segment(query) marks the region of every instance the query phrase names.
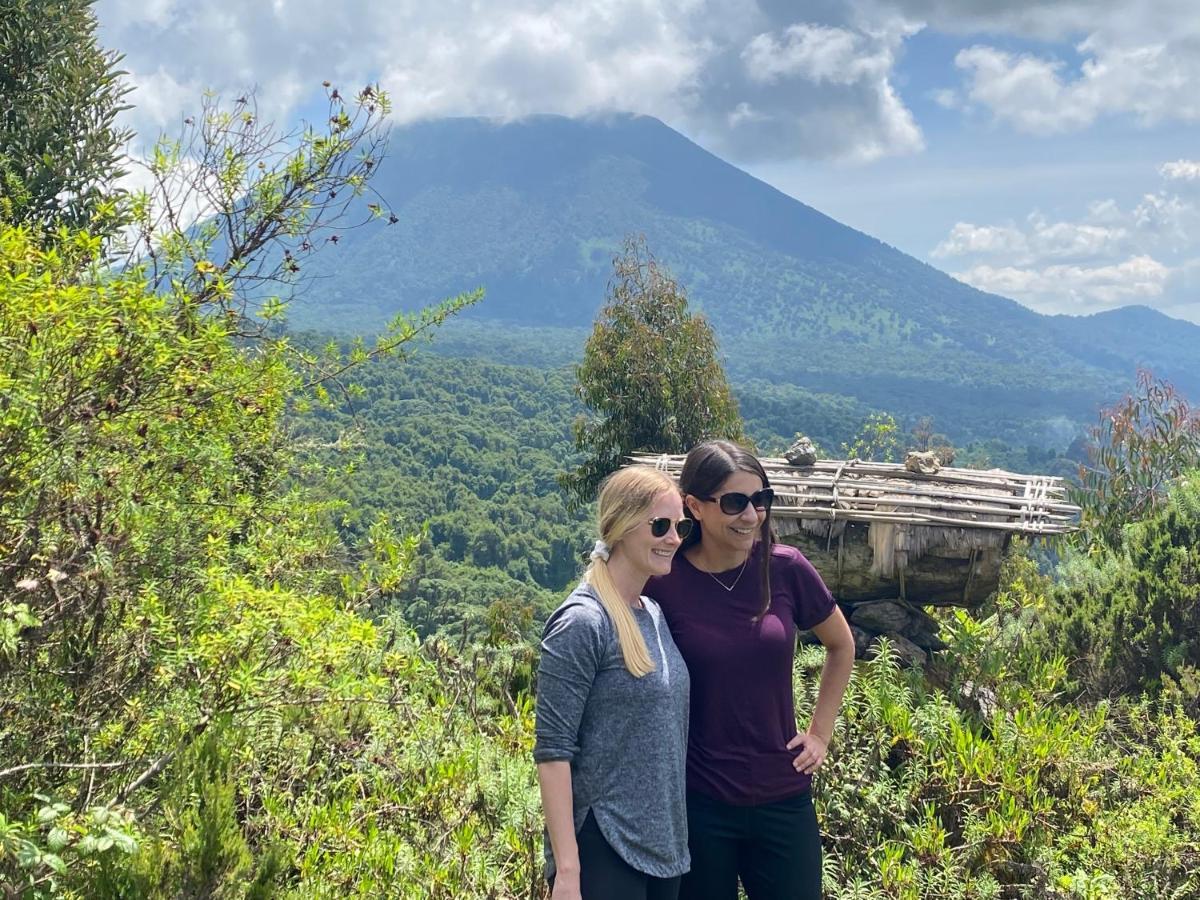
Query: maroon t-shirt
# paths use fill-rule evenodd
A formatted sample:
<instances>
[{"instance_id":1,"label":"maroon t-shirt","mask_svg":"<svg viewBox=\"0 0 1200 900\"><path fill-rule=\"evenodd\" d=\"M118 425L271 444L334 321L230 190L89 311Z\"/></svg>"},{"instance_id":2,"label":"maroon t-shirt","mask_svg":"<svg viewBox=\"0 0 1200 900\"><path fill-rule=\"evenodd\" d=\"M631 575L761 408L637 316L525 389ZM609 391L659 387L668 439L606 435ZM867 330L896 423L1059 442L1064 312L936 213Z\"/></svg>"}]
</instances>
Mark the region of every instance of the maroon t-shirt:
<instances>
[{"instance_id":1,"label":"maroon t-shirt","mask_svg":"<svg viewBox=\"0 0 1200 900\"><path fill-rule=\"evenodd\" d=\"M834 608L833 597L815 569L797 549L782 544L773 545L770 571L772 604L760 622L751 621L761 607L759 564L762 543L758 543L733 591L725 591L711 576L692 565L681 552L676 555L669 575L650 578L644 593L658 602L691 675L690 722L687 761L687 787L728 804L751 805L786 799L811 788L811 776L796 772L792 762L799 752L785 748L797 732L792 685L792 677L797 629L807 629L824 621ZM739 569L714 574L725 586L733 583Z\"/></svg>"}]
</instances>

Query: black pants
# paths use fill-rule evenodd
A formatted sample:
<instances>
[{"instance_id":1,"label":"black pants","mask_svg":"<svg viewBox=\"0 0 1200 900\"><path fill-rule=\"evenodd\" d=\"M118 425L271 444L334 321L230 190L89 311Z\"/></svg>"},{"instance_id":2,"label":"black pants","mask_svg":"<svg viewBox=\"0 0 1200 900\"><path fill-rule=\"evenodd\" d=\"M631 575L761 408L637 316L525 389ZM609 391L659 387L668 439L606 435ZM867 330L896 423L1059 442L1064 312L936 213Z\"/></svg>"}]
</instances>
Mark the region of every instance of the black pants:
<instances>
[{"instance_id":1,"label":"black pants","mask_svg":"<svg viewBox=\"0 0 1200 900\"><path fill-rule=\"evenodd\" d=\"M626 863L612 848L603 836L593 814L589 812L581 829L577 835L582 900L677 900L681 877L657 878L638 871Z\"/></svg>"},{"instance_id":2,"label":"black pants","mask_svg":"<svg viewBox=\"0 0 1200 900\"><path fill-rule=\"evenodd\" d=\"M737 900L739 877L750 900L821 900L821 847L817 821L811 796L808 792L778 802L746 807L730 805L690 791L687 800L691 870L683 877L679 900Z\"/></svg>"}]
</instances>

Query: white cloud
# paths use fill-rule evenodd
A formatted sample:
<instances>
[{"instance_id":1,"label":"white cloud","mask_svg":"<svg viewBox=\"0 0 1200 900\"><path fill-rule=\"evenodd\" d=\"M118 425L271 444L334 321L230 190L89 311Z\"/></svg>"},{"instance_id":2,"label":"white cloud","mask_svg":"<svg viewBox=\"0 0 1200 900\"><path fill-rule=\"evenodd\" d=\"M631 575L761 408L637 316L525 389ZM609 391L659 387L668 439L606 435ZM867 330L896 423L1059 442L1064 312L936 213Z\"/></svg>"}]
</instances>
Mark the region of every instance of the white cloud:
<instances>
[{"instance_id":1,"label":"white cloud","mask_svg":"<svg viewBox=\"0 0 1200 900\"><path fill-rule=\"evenodd\" d=\"M1051 222L1038 212L1029 215L1025 231L1014 225L979 225L963 222L956 223L947 237L930 252L932 257L941 259L962 256L979 256L1002 257L1020 265L1025 265L1059 259L1094 259L1110 256L1123 250L1128 241L1129 234L1126 228L1087 223Z\"/></svg>"},{"instance_id":2,"label":"white cloud","mask_svg":"<svg viewBox=\"0 0 1200 900\"><path fill-rule=\"evenodd\" d=\"M1175 195L1159 192L1145 194L1131 214L1134 227L1144 234L1179 247L1185 247L1193 241L1199 211L1194 205Z\"/></svg>"},{"instance_id":3,"label":"white cloud","mask_svg":"<svg viewBox=\"0 0 1200 900\"><path fill-rule=\"evenodd\" d=\"M938 259L967 255L999 255L1013 257L1024 257L1028 252L1028 241L1025 234L1014 226L978 226L964 221L955 224L948 236L931 251L931 256Z\"/></svg>"},{"instance_id":4,"label":"white cloud","mask_svg":"<svg viewBox=\"0 0 1200 900\"><path fill-rule=\"evenodd\" d=\"M1200 161L1180 159L1176 161L1163 164L1160 168L1160 173L1166 180L1193 182L1200 181Z\"/></svg>"},{"instance_id":5,"label":"white cloud","mask_svg":"<svg viewBox=\"0 0 1200 900\"><path fill-rule=\"evenodd\" d=\"M1029 219L1032 237L1031 248L1034 259L1089 259L1110 256L1121 251L1127 243L1128 233L1125 228L1086 223L1062 222L1048 222L1040 213L1033 213Z\"/></svg>"},{"instance_id":6,"label":"white cloud","mask_svg":"<svg viewBox=\"0 0 1200 900\"><path fill-rule=\"evenodd\" d=\"M936 104L944 109L951 110L960 108L962 101L957 91L947 88L930 91L929 96Z\"/></svg>"},{"instance_id":7,"label":"white cloud","mask_svg":"<svg viewBox=\"0 0 1200 900\"><path fill-rule=\"evenodd\" d=\"M584 4L558 3L539 11L514 4L509 10L498 9L485 16L463 15L459 22L425 23L427 44L406 41L383 61L382 82L392 92L398 121L449 114L512 117L538 112L584 114L613 110L651 111L678 119L711 50L702 37L693 35L673 21L670 8L655 10L637 0L618 0L602 8ZM395 23L401 34L407 31L408 22Z\"/></svg>"},{"instance_id":8,"label":"white cloud","mask_svg":"<svg viewBox=\"0 0 1200 900\"><path fill-rule=\"evenodd\" d=\"M1193 4L1176 0L1149 0L1140 4L1117 3L1113 0L1085 3L1074 0L1051 4L1018 1L1001 6L985 2L942 3L935 0L894 0L907 14L926 16L933 27L995 34L1044 41L1072 40L1079 64L1073 65L1069 54L1014 52L983 43L960 50L955 62L965 75L964 91L972 103L989 111L996 121L1028 134L1049 135L1081 130L1106 117L1123 116L1146 128L1165 121L1200 122L1200 96L1193 87L1200 78L1200 19Z\"/></svg>"},{"instance_id":9,"label":"white cloud","mask_svg":"<svg viewBox=\"0 0 1200 900\"><path fill-rule=\"evenodd\" d=\"M1089 202L1080 220L1051 220L1036 210L1023 223L977 224L959 221L929 254L934 258L954 261L958 270L954 276L981 289L1011 297L1045 312L1088 312L1134 302L1148 303L1172 315L1193 317L1196 289L1200 284L1200 266L1195 237L1200 231L1200 207L1164 189L1145 193L1133 208L1123 209L1113 198ZM1159 170L1166 179L1178 172L1169 164Z\"/></svg>"},{"instance_id":10,"label":"white cloud","mask_svg":"<svg viewBox=\"0 0 1200 900\"><path fill-rule=\"evenodd\" d=\"M139 124L138 132L144 139L165 131L172 132L189 111L194 111L205 87L195 82L181 82L161 64L155 71L147 73L130 72L129 79L134 88L128 99L134 106Z\"/></svg>"},{"instance_id":11,"label":"white cloud","mask_svg":"<svg viewBox=\"0 0 1200 900\"><path fill-rule=\"evenodd\" d=\"M734 109L728 116L728 123L731 128L735 128L743 123L749 122L751 123L765 120L765 116L755 111L747 102L743 101L737 105Z\"/></svg>"},{"instance_id":12,"label":"white cloud","mask_svg":"<svg viewBox=\"0 0 1200 900\"><path fill-rule=\"evenodd\" d=\"M1101 33L1120 37L1132 43L1152 43L1166 36L1172 39L1185 39L1200 32L1193 0L1141 0L1137 4L1124 0L934 0L878 0L879 5L912 18L923 20L944 33L968 35L1000 34L1044 42L1058 42L1076 39L1081 34Z\"/></svg>"},{"instance_id":13,"label":"white cloud","mask_svg":"<svg viewBox=\"0 0 1200 900\"><path fill-rule=\"evenodd\" d=\"M814 22L797 22L747 35L735 53L727 51L705 69L692 118L700 135L740 159L747 160L802 156L838 158L861 162L891 155L914 153L924 148L923 134L892 80L904 42L923 26L890 14L880 16L868 23L858 21L833 25ZM730 129L722 135L706 121L706 108L733 108L723 121Z\"/></svg>"},{"instance_id":14,"label":"white cloud","mask_svg":"<svg viewBox=\"0 0 1200 900\"><path fill-rule=\"evenodd\" d=\"M807 3L802 11L763 0L497 0L483 8L474 0L451 0L438 4L376 0L350 0L337 4L314 0L277 0L267 3L215 0L189 5L173 0L99 0L96 9L105 43L124 52L139 90L132 123L150 139L206 87L228 95L255 87L263 116L288 121L326 78L351 89L378 78L391 93L397 122L448 115L480 115L510 118L545 112L575 115L623 110L653 114L705 141L716 150L743 159L821 158L868 159L921 150L922 134L892 80L903 42L920 26L889 12L859 22L852 8L834 3Z\"/></svg>"},{"instance_id":15,"label":"white cloud","mask_svg":"<svg viewBox=\"0 0 1200 900\"><path fill-rule=\"evenodd\" d=\"M1047 313L1086 313L1134 302L1146 302L1162 296L1171 273L1169 268L1150 256L1136 256L1115 264L1094 266L1054 265L1041 268L997 267L981 265L953 274L957 278L982 290L1014 298L1031 307Z\"/></svg>"},{"instance_id":16,"label":"white cloud","mask_svg":"<svg viewBox=\"0 0 1200 900\"><path fill-rule=\"evenodd\" d=\"M1122 222L1124 216L1115 200L1111 198L1094 201L1088 204L1087 220L1097 224L1114 224Z\"/></svg>"},{"instance_id":17,"label":"white cloud","mask_svg":"<svg viewBox=\"0 0 1200 900\"><path fill-rule=\"evenodd\" d=\"M959 68L968 71L970 83L966 92L969 100L989 108L998 120L1007 121L1019 130L1037 134L1050 134L1076 129L1091 124L1097 114L1090 105L1068 97L1068 90L1059 75L1064 64L1024 55L1016 55L985 46L974 46L958 52L954 61Z\"/></svg>"},{"instance_id":18,"label":"white cloud","mask_svg":"<svg viewBox=\"0 0 1200 900\"><path fill-rule=\"evenodd\" d=\"M852 84L865 78L872 79L887 78L893 65L892 54L887 47L872 46L867 36L847 29L808 24L795 24L784 30L781 37L766 33L755 36L740 54L752 81L768 84L776 83L787 77L800 77L815 83Z\"/></svg>"}]
</instances>

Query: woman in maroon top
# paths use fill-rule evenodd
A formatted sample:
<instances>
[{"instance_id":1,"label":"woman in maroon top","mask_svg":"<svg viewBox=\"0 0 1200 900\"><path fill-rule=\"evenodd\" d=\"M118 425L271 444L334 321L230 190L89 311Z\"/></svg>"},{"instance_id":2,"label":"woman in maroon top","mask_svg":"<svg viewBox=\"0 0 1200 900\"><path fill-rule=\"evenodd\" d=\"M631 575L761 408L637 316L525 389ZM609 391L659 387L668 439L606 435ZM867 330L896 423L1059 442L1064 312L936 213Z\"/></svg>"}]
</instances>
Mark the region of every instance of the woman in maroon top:
<instances>
[{"instance_id":1,"label":"woman in maroon top","mask_svg":"<svg viewBox=\"0 0 1200 900\"><path fill-rule=\"evenodd\" d=\"M810 791L812 774L822 765L855 656L849 627L817 571L796 549L773 542L770 519L773 496L765 471L753 453L723 440L698 445L688 455L679 480L686 510L697 524L676 555L669 575L651 578L645 592L659 603L692 676L687 764L689 844L693 867L683 880L679 900L735 900L739 878L750 900L815 900L821 896L821 843ZM797 629L811 629L827 649L817 703L807 728L798 731L791 688Z\"/></svg>"}]
</instances>

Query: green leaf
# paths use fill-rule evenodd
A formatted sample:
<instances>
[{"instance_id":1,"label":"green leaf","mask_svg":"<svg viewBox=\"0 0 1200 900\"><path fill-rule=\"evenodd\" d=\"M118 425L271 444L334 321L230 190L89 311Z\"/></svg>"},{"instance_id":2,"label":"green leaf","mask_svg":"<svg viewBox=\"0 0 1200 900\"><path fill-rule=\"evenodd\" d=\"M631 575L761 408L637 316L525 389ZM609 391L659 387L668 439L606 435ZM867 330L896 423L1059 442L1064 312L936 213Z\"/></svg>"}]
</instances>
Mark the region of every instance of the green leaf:
<instances>
[{"instance_id":1,"label":"green leaf","mask_svg":"<svg viewBox=\"0 0 1200 900\"><path fill-rule=\"evenodd\" d=\"M64 829L57 827L50 831L47 837L47 846L55 853L59 852L69 843L70 837L69 833Z\"/></svg>"},{"instance_id":2,"label":"green leaf","mask_svg":"<svg viewBox=\"0 0 1200 900\"><path fill-rule=\"evenodd\" d=\"M24 868L30 868L38 864L41 858L41 854L37 846L27 841L22 841L19 846L16 855L17 860L19 865Z\"/></svg>"},{"instance_id":3,"label":"green leaf","mask_svg":"<svg viewBox=\"0 0 1200 900\"><path fill-rule=\"evenodd\" d=\"M106 829L106 835L111 838L114 846L123 852L131 854L137 850L137 842L136 838L125 832L112 829Z\"/></svg>"}]
</instances>

